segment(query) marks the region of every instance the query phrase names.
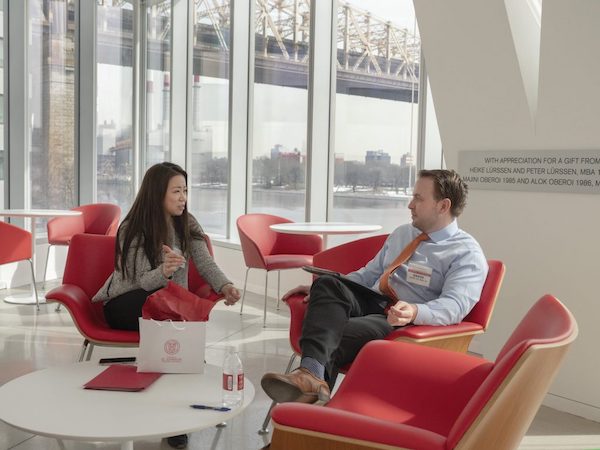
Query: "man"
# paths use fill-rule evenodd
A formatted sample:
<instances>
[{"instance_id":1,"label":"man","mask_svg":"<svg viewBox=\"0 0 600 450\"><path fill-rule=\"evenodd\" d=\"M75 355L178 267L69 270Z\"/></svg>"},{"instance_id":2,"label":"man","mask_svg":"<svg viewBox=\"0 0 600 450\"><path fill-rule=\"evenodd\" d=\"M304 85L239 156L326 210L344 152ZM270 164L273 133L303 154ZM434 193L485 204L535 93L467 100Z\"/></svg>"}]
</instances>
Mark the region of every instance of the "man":
<instances>
[{"instance_id":1,"label":"man","mask_svg":"<svg viewBox=\"0 0 600 450\"><path fill-rule=\"evenodd\" d=\"M328 400L340 367L352 362L362 347L371 340L383 338L395 328L413 323L419 325L446 325L459 323L469 312L478 300L487 274L487 263L481 248L474 238L458 228L457 218L465 207L468 189L456 172L447 170L422 170L415 185L413 197L408 206L411 212L412 224L401 225L388 238L379 253L364 267L347 275L348 280L328 275L317 278L310 288L307 312L304 320L301 341L302 358L300 367L288 374L266 373L260 382L266 393L277 402L298 401L309 403ZM308 292L308 286L300 286L285 294L284 300L293 293Z\"/></svg>"}]
</instances>

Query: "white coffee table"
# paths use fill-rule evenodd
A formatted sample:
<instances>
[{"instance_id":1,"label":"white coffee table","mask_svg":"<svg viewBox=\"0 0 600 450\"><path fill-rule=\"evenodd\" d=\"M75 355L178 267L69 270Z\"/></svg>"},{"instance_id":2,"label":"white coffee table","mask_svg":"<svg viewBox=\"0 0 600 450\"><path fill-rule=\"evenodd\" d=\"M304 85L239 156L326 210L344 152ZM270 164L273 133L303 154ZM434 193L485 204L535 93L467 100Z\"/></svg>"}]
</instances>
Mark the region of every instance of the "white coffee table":
<instances>
[{"instance_id":1,"label":"white coffee table","mask_svg":"<svg viewBox=\"0 0 600 450\"><path fill-rule=\"evenodd\" d=\"M229 420L242 412L253 400L255 391L251 382L245 379L244 403L228 412L192 409L189 405L194 403L199 404L218 405L221 400L222 369L216 366L207 365L204 374L165 374L144 390L139 392L125 392L90 390L82 389L84 384L106 368L95 363L78 363L70 365L50 368L29 373L8 382L0 387L0 419L13 427L42 436L56 438L62 447L62 440L113 442L121 442L121 450L132 450L134 440L166 437L188 433L216 425Z\"/></svg>"},{"instance_id":2,"label":"white coffee table","mask_svg":"<svg viewBox=\"0 0 600 450\"><path fill-rule=\"evenodd\" d=\"M378 231L382 229L381 225L368 224L344 222L290 222L288 223L275 224L270 226L271 229L278 232L290 234L317 234L323 236L323 248L327 248L327 235L352 234L369 233Z\"/></svg>"},{"instance_id":3,"label":"white coffee table","mask_svg":"<svg viewBox=\"0 0 600 450\"><path fill-rule=\"evenodd\" d=\"M31 221L30 226L30 230L32 237L32 261L35 272L36 264L36 222L37 218L46 218L61 217L78 216L82 214L82 211L46 209L4 209L0 211L0 217L14 217L29 218ZM13 295L5 297L4 301L7 303L18 304L24 304L28 305L35 304L39 308L39 303L45 303L45 298L40 299L35 297L35 291L33 288L30 294Z\"/></svg>"}]
</instances>

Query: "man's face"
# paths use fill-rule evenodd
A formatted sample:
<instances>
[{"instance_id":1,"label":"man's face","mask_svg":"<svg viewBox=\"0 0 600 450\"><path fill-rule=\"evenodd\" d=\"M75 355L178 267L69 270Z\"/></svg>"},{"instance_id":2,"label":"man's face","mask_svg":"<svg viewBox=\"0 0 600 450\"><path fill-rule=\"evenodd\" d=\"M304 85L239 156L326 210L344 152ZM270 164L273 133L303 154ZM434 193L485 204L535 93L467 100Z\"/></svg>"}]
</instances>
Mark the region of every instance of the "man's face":
<instances>
[{"instance_id":1,"label":"man's face","mask_svg":"<svg viewBox=\"0 0 600 450\"><path fill-rule=\"evenodd\" d=\"M411 212L412 222L413 226L426 233L437 231L441 229L450 223L451 217L449 211L449 205L450 201L448 199L436 200L435 196L434 181L428 177L417 179L413 192L413 197L408 206Z\"/></svg>"}]
</instances>

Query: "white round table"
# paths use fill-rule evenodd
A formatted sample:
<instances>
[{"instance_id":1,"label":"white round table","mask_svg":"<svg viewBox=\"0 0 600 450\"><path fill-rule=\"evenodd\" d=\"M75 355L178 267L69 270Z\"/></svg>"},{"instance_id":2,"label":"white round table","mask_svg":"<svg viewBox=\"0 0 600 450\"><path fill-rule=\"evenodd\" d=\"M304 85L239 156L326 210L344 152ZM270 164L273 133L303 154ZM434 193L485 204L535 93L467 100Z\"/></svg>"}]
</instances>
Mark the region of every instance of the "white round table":
<instances>
[{"instance_id":1,"label":"white round table","mask_svg":"<svg viewBox=\"0 0 600 450\"><path fill-rule=\"evenodd\" d=\"M133 450L133 441L140 439L159 438L184 434L216 425L229 420L243 411L253 400L255 391L251 382L245 379L244 403L228 412L192 409L190 404L220 405L221 399L222 369L213 365L206 365L204 374L164 374L151 385L142 391L130 392L88 390L81 387L107 367L91 363L77 363L70 365L50 368L29 373L8 382L0 387L0 419L13 427L36 434L58 439L62 447L62 440L120 442L122 450Z\"/></svg>"},{"instance_id":2,"label":"white round table","mask_svg":"<svg viewBox=\"0 0 600 450\"><path fill-rule=\"evenodd\" d=\"M278 232L292 234L318 234L323 236L323 247L327 249L327 236L337 234L355 234L376 232L382 229L381 225L342 222L291 222L287 223L275 224L270 226L271 229Z\"/></svg>"},{"instance_id":3,"label":"white round table","mask_svg":"<svg viewBox=\"0 0 600 450\"><path fill-rule=\"evenodd\" d=\"M36 263L36 218L46 218L72 216L79 216L83 213L81 211L44 209L5 209L0 211L0 217L19 217L31 219L30 230L32 237L32 262L35 271ZM36 297L33 288L31 294L19 295L14 295L8 296L3 300L8 303L19 304L35 304L39 306L40 303L45 303L45 298L40 299Z\"/></svg>"}]
</instances>

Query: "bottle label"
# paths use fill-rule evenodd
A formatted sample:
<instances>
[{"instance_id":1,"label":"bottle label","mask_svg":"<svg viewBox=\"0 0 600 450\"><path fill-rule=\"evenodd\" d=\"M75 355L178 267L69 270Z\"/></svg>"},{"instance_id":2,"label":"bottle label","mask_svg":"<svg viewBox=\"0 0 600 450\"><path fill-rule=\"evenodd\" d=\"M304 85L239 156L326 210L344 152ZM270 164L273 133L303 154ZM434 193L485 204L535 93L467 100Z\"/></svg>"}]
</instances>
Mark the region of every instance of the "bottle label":
<instances>
[{"instance_id":1,"label":"bottle label","mask_svg":"<svg viewBox=\"0 0 600 450\"><path fill-rule=\"evenodd\" d=\"M233 391L233 376L234 375L230 374L223 373L222 385L223 389L229 391Z\"/></svg>"},{"instance_id":2,"label":"bottle label","mask_svg":"<svg viewBox=\"0 0 600 450\"><path fill-rule=\"evenodd\" d=\"M244 388L244 374L243 372L237 374L237 390L243 390Z\"/></svg>"}]
</instances>

